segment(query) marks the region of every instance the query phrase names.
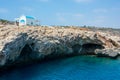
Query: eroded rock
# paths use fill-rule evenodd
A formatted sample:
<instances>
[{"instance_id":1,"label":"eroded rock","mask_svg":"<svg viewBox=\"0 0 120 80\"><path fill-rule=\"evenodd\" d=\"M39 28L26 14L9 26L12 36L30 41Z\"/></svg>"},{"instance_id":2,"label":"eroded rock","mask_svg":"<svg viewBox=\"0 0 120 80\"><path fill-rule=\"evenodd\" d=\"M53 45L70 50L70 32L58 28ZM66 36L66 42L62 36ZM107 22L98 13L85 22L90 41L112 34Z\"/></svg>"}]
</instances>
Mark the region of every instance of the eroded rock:
<instances>
[{"instance_id":1,"label":"eroded rock","mask_svg":"<svg viewBox=\"0 0 120 80\"><path fill-rule=\"evenodd\" d=\"M117 58L120 54L120 49L105 49L101 50L96 50L97 57L98 56L102 57L100 56L105 57Z\"/></svg>"},{"instance_id":2,"label":"eroded rock","mask_svg":"<svg viewBox=\"0 0 120 80\"><path fill-rule=\"evenodd\" d=\"M107 33L102 32L98 31L95 32L88 29L74 28L69 28L51 27L18 27L14 26L16 27L6 27L0 28L0 66L11 64L17 61L18 62L28 61L36 59L41 59L49 55L50 56L55 55L53 56L66 55L70 55L74 54L78 55L82 54L82 55L86 54L91 55L103 55L111 57L115 57L119 55L120 53L120 37L117 35L112 36Z\"/></svg>"}]
</instances>

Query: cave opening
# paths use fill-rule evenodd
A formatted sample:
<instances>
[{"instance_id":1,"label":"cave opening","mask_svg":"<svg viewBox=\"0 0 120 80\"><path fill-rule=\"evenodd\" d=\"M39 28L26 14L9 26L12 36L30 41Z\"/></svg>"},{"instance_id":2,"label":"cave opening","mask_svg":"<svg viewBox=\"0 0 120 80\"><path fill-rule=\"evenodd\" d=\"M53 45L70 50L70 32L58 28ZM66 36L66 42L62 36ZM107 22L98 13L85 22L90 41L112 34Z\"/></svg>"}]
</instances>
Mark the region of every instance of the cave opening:
<instances>
[{"instance_id":1,"label":"cave opening","mask_svg":"<svg viewBox=\"0 0 120 80\"><path fill-rule=\"evenodd\" d=\"M94 55L95 54L95 50L98 49L104 49L104 46L103 46L99 44L87 43L88 44L84 44L82 45L82 49L81 53L86 54L90 54Z\"/></svg>"},{"instance_id":2,"label":"cave opening","mask_svg":"<svg viewBox=\"0 0 120 80\"><path fill-rule=\"evenodd\" d=\"M20 53L20 55L18 59L21 61L25 61L29 60L30 57L31 59L31 53L32 55L33 51L29 44L26 44L22 49Z\"/></svg>"}]
</instances>

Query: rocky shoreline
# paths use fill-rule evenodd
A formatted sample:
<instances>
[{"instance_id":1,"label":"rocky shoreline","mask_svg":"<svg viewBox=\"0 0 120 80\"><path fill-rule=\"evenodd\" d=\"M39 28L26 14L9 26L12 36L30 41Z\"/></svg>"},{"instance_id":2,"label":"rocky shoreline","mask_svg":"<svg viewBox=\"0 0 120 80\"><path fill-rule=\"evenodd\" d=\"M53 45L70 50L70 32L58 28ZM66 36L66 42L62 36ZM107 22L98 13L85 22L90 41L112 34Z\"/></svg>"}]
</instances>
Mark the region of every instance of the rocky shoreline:
<instances>
[{"instance_id":1,"label":"rocky shoreline","mask_svg":"<svg viewBox=\"0 0 120 80\"><path fill-rule=\"evenodd\" d=\"M102 56L106 57L115 58L119 56L120 54L120 34L117 34L117 35L112 32L108 31L94 30L87 28L68 27L27 27L29 26L22 27L12 26L9 26L5 27L0 27L0 67L8 66L13 64L16 63L30 62L31 61L43 59L47 57L53 57L67 55L89 55Z\"/></svg>"}]
</instances>

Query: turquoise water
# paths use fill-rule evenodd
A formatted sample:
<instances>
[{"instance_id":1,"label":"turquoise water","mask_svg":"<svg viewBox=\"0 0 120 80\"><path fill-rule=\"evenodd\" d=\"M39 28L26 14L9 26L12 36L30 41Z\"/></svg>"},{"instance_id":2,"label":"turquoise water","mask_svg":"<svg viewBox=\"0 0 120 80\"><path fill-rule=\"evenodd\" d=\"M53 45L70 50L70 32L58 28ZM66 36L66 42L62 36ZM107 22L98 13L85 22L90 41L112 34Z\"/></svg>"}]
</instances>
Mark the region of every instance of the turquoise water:
<instances>
[{"instance_id":1,"label":"turquoise water","mask_svg":"<svg viewBox=\"0 0 120 80\"><path fill-rule=\"evenodd\" d=\"M69 58L62 59L49 61L37 63L38 64L31 65L24 67L12 70L13 71L8 71L8 72L3 74L0 76L0 80L120 80L120 59L115 60L113 59L103 58L99 58L91 56L78 56Z\"/></svg>"}]
</instances>

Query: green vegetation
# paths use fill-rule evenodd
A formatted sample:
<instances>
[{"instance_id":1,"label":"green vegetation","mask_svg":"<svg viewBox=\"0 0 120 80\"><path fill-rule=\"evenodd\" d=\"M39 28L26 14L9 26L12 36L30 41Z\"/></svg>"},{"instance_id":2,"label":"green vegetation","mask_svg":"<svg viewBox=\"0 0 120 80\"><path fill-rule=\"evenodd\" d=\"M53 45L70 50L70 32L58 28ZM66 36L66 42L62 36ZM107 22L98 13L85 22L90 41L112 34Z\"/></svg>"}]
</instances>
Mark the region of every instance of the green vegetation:
<instances>
[{"instance_id":1,"label":"green vegetation","mask_svg":"<svg viewBox=\"0 0 120 80\"><path fill-rule=\"evenodd\" d=\"M0 24L5 25L10 24L14 24L14 22L12 21L6 20L4 19L0 19Z\"/></svg>"}]
</instances>

